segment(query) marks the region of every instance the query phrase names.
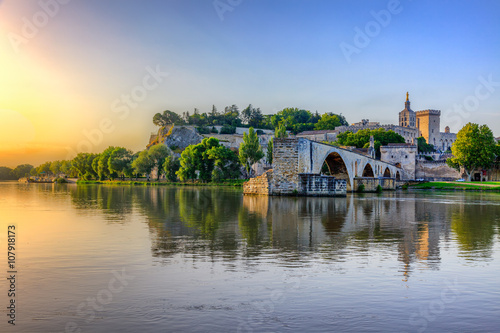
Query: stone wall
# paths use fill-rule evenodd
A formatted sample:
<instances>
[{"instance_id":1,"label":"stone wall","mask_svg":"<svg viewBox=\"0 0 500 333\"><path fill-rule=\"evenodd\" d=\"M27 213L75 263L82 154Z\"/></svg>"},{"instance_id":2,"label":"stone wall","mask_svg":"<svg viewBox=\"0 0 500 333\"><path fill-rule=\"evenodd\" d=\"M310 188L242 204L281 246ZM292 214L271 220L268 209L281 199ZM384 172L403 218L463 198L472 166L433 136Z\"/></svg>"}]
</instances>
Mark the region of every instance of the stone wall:
<instances>
[{"instance_id":1,"label":"stone wall","mask_svg":"<svg viewBox=\"0 0 500 333\"><path fill-rule=\"evenodd\" d=\"M299 190L299 194L309 196L346 196L347 184L346 180L339 180L334 177L314 174L300 174L299 177L301 181L301 187Z\"/></svg>"},{"instance_id":2,"label":"stone wall","mask_svg":"<svg viewBox=\"0 0 500 333\"><path fill-rule=\"evenodd\" d=\"M417 161L416 166L415 179L422 179L432 181L432 180L439 181L455 180L461 178L461 173L454 169L449 167L443 159L439 161Z\"/></svg>"},{"instance_id":3,"label":"stone wall","mask_svg":"<svg viewBox=\"0 0 500 333\"><path fill-rule=\"evenodd\" d=\"M272 182L273 174L273 169L266 171L266 172L260 176L251 179L243 184L243 194L271 195Z\"/></svg>"},{"instance_id":4,"label":"stone wall","mask_svg":"<svg viewBox=\"0 0 500 333\"><path fill-rule=\"evenodd\" d=\"M275 138L273 144L274 144L273 155L273 184L272 193L278 195L285 194L289 194L299 190L298 186L299 182L298 173L299 175L299 147L298 143L299 139L295 138L289 138L283 139Z\"/></svg>"},{"instance_id":5,"label":"stone wall","mask_svg":"<svg viewBox=\"0 0 500 333\"><path fill-rule=\"evenodd\" d=\"M360 177L355 177L354 180L354 191L358 190L359 185L364 185L364 192L375 192L379 184L384 190L396 190L396 180L392 178L382 178Z\"/></svg>"},{"instance_id":6,"label":"stone wall","mask_svg":"<svg viewBox=\"0 0 500 333\"><path fill-rule=\"evenodd\" d=\"M381 161L382 161L398 165L403 169L403 175L401 175L401 178L407 180L414 180L415 178L416 159L417 153L417 146L413 145L407 145L409 146L401 145L390 145L380 147L381 155Z\"/></svg>"}]
</instances>

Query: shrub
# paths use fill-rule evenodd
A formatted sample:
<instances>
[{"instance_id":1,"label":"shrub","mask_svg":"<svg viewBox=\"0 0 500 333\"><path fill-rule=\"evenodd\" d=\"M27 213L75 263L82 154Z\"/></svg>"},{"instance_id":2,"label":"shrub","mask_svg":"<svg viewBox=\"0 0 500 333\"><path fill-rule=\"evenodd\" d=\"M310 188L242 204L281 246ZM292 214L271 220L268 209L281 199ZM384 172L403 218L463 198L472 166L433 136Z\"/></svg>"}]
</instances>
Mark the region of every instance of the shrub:
<instances>
[{"instance_id":1,"label":"shrub","mask_svg":"<svg viewBox=\"0 0 500 333\"><path fill-rule=\"evenodd\" d=\"M68 181L64 178L61 177L54 180L55 183L61 183L59 184L64 183L68 183Z\"/></svg>"},{"instance_id":2,"label":"shrub","mask_svg":"<svg viewBox=\"0 0 500 333\"><path fill-rule=\"evenodd\" d=\"M365 185L363 184L359 184L357 190L359 192L364 192L365 188Z\"/></svg>"},{"instance_id":3,"label":"shrub","mask_svg":"<svg viewBox=\"0 0 500 333\"><path fill-rule=\"evenodd\" d=\"M227 125L224 125L220 130L220 134L235 134L236 132L236 127Z\"/></svg>"},{"instance_id":4,"label":"shrub","mask_svg":"<svg viewBox=\"0 0 500 333\"><path fill-rule=\"evenodd\" d=\"M376 191L377 193L381 193L383 190L383 188L379 185L377 185Z\"/></svg>"},{"instance_id":5,"label":"shrub","mask_svg":"<svg viewBox=\"0 0 500 333\"><path fill-rule=\"evenodd\" d=\"M198 126L200 127L196 127L197 132L200 134L208 134L210 133L210 129L208 127L204 126Z\"/></svg>"},{"instance_id":6,"label":"shrub","mask_svg":"<svg viewBox=\"0 0 500 333\"><path fill-rule=\"evenodd\" d=\"M409 189L408 188L408 184L404 184L403 186L402 184L402 189L405 190Z\"/></svg>"}]
</instances>

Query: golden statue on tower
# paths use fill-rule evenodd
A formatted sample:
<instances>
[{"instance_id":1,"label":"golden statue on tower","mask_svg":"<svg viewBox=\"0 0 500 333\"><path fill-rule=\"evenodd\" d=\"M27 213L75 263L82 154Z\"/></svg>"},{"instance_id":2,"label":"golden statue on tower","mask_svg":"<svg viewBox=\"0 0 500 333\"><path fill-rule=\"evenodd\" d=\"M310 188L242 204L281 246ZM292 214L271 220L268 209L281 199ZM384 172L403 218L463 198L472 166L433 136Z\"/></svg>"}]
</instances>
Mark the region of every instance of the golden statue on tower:
<instances>
[{"instance_id":1,"label":"golden statue on tower","mask_svg":"<svg viewBox=\"0 0 500 333\"><path fill-rule=\"evenodd\" d=\"M409 94L407 91L406 96L406 101L409 101Z\"/></svg>"}]
</instances>

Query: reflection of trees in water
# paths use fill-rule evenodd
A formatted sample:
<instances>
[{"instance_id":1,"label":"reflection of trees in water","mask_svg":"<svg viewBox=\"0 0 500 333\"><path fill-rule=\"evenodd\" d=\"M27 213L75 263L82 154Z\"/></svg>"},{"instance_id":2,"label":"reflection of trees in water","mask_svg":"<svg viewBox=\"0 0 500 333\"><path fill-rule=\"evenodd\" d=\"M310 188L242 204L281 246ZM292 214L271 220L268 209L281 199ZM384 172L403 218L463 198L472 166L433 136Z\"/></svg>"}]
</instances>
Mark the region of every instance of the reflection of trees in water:
<instances>
[{"instance_id":1,"label":"reflection of trees in water","mask_svg":"<svg viewBox=\"0 0 500 333\"><path fill-rule=\"evenodd\" d=\"M500 206L498 201L489 203L487 197L480 196L482 201L470 204L454 205L451 214L451 228L459 245L459 248L463 255L469 257L480 257L487 258L491 257L494 243L495 235L498 231L500 226Z\"/></svg>"},{"instance_id":2,"label":"reflection of trees in water","mask_svg":"<svg viewBox=\"0 0 500 333\"><path fill-rule=\"evenodd\" d=\"M102 212L107 220L114 222L123 221L132 211L132 207L131 203L132 199L132 188L129 186L113 186L91 185L79 185L77 186L71 186L70 191L72 202L79 212L83 212L88 213L88 210L98 210Z\"/></svg>"},{"instance_id":3,"label":"reflection of trees in water","mask_svg":"<svg viewBox=\"0 0 500 333\"><path fill-rule=\"evenodd\" d=\"M137 204L142 214L146 216L151 232L153 256L169 257L178 253L191 254L193 258L205 256L214 257L221 256L228 260L237 256L238 241L237 230L232 226L237 219L238 208L241 204L241 193L228 190L223 191L214 188L164 187L146 188L137 192Z\"/></svg>"},{"instance_id":4,"label":"reflection of trees in water","mask_svg":"<svg viewBox=\"0 0 500 333\"><path fill-rule=\"evenodd\" d=\"M243 203L238 214L238 225L241 236L246 241L245 248L247 256L254 256L259 254L262 247L268 247L272 234L272 226L271 221L268 221L268 207L269 201L267 196L243 196Z\"/></svg>"}]
</instances>

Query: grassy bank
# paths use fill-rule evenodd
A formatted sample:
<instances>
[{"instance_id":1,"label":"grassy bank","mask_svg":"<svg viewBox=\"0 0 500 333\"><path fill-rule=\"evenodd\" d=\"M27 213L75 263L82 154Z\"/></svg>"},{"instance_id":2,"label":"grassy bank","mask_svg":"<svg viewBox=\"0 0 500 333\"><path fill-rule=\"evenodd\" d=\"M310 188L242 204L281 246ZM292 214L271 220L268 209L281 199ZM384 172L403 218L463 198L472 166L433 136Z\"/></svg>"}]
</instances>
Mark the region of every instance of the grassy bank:
<instances>
[{"instance_id":1,"label":"grassy bank","mask_svg":"<svg viewBox=\"0 0 500 333\"><path fill-rule=\"evenodd\" d=\"M476 182L425 182L427 183L414 184L409 186L409 189L437 190L460 191L489 191L500 192L500 182L482 182L484 183Z\"/></svg>"},{"instance_id":2,"label":"grassy bank","mask_svg":"<svg viewBox=\"0 0 500 333\"><path fill-rule=\"evenodd\" d=\"M115 185L130 185L153 186L162 186L166 185L177 186L225 186L242 187L244 182L247 180L229 180L215 183L215 182L204 183L202 182L178 182L156 181L145 181L140 180L136 181L106 180L107 181L83 180L78 180L77 183L79 185L92 184Z\"/></svg>"}]
</instances>

